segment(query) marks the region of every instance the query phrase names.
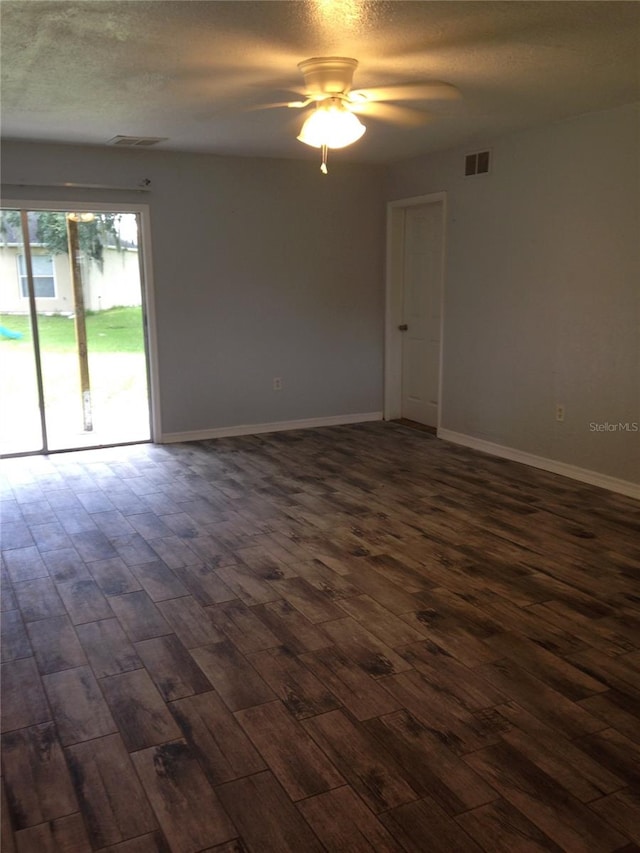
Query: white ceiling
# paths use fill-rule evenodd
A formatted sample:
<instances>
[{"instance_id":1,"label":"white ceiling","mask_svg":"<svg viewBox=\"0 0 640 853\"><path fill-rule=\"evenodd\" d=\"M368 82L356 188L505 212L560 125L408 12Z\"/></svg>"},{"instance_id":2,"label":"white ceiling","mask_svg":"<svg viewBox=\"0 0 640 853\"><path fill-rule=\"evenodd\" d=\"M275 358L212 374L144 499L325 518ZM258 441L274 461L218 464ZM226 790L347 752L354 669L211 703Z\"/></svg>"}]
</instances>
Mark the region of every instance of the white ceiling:
<instances>
[{"instance_id":1,"label":"white ceiling","mask_svg":"<svg viewBox=\"0 0 640 853\"><path fill-rule=\"evenodd\" d=\"M2 20L2 129L3 137L101 145L118 134L169 137L155 149L206 151L223 154L313 158L317 154L294 139L304 115L291 109L254 109L260 105L290 100L303 82L296 63L315 55L342 55L359 59L354 88L440 79L458 87L463 97L460 101L411 104L430 111L430 121L419 127L400 127L366 117L367 132L360 142L331 156L370 162L387 162L442 148L478 143L497 134L640 100L640 2L415 2L347 0L280 0L219 2L212 0L71 0L4 0L0 5Z\"/></svg>"}]
</instances>

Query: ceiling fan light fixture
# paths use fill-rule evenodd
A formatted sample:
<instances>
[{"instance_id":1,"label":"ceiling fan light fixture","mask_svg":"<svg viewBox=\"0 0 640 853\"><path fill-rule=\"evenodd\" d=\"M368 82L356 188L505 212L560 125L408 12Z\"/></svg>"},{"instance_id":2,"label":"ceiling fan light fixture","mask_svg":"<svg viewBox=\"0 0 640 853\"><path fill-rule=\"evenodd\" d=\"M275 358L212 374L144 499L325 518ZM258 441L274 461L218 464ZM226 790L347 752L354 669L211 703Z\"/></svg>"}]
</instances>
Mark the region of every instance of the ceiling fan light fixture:
<instances>
[{"instance_id":1,"label":"ceiling fan light fixture","mask_svg":"<svg viewBox=\"0 0 640 853\"><path fill-rule=\"evenodd\" d=\"M315 148L343 148L356 142L366 132L366 127L361 123L356 115L347 109L339 98L329 98L317 103L315 108L305 121L297 138L301 142Z\"/></svg>"}]
</instances>

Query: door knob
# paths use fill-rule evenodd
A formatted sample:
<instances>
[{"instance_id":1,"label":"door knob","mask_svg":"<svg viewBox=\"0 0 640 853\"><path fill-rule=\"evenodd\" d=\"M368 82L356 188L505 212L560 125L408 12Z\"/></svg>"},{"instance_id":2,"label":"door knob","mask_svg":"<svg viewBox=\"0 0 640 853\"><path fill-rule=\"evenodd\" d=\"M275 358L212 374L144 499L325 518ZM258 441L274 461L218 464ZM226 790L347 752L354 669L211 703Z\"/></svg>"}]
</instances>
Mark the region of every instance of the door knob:
<instances>
[{"instance_id":1,"label":"door knob","mask_svg":"<svg viewBox=\"0 0 640 853\"><path fill-rule=\"evenodd\" d=\"M407 331L408 329L408 324L404 323L398 326L398 329L401 331Z\"/></svg>"}]
</instances>

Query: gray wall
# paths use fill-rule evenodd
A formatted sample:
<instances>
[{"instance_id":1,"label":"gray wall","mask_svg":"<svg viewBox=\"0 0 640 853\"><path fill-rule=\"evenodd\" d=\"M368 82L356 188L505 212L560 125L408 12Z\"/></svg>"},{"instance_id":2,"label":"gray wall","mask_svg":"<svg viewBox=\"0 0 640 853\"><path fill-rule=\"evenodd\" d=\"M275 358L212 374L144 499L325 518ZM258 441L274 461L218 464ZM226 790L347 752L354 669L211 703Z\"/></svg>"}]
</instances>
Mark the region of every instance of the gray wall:
<instances>
[{"instance_id":1,"label":"gray wall","mask_svg":"<svg viewBox=\"0 0 640 853\"><path fill-rule=\"evenodd\" d=\"M495 140L482 140L470 150L493 149L491 175L463 178L464 150L446 152L400 163L390 169L387 190L388 201L442 190L448 193L442 425L446 429L627 480L640 481L640 432L592 432L590 423L640 422L640 245L639 110L633 106L585 116ZM555 421L555 405L565 405L565 423Z\"/></svg>"},{"instance_id":2,"label":"gray wall","mask_svg":"<svg viewBox=\"0 0 640 853\"><path fill-rule=\"evenodd\" d=\"M303 161L249 159L104 148L7 143L3 147L3 182L53 183L67 181L134 187L142 177L151 179L150 193L21 188L5 187L5 196L47 200L52 198L95 201L150 204L159 362L162 432L167 433L374 412L382 410L384 222L383 169L371 166L343 165L334 157L329 176L322 176L314 155ZM272 391L273 377L282 377L284 391Z\"/></svg>"},{"instance_id":3,"label":"gray wall","mask_svg":"<svg viewBox=\"0 0 640 853\"><path fill-rule=\"evenodd\" d=\"M167 433L380 411L382 407L384 190L381 168L333 163L330 176L323 178L315 161L261 160L67 146L7 143L3 146L3 181L50 184L64 180L132 186L145 176L153 181L150 194L22 189L22 198L68 198L147 203L151 206L163 432ZM443 428L623 479L640 481L640 433L592 432L590 423L640 422L639 108L628 106L493 140L479 140L473 150L491 147L494 160L490 176L463 178L463 151L450 151L396 164L388 169L387 201L441 190L448 193L446 293L445 298ZM565 405L565 423L555 422L555 404ZM284 378L284 392L270 390L275 375Z\"/></svg>"}]
</instances>

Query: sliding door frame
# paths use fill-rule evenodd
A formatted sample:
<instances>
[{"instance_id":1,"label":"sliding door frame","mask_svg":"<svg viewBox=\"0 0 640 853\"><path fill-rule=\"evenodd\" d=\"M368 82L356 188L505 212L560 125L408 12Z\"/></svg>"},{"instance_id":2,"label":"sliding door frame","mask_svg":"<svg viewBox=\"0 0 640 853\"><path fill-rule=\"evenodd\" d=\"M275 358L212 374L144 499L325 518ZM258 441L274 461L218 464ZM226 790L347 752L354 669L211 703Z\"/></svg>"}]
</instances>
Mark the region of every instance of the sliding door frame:
<instances>
[{"instance_id":1,"label":"sliding door frame","mask_svg":"<svg viewBox=\"0 0 640 853\"><path fill-rule=\"evenodd\" d=\"M25 253L28 259L28 274L30 311L33 324L35 317L35 296L31 271L31 255L28 230L25 235L27 213L31 211L82 212L118 212L135 214L138 225L138 251L144 332L145 339L151 442L156 442L161 435L157 334L151 244L150 207L146 204L91 202L86 201L13 199L2 198L2 209L18 211L21 215ZM48 449L46 427L43 405L42 377L36 327L34 334L42 426L43 449L8 455L14 456L47 454L67 451ZM70 450L92 449L81 447Z\"/></svg>"}]
</instances>

